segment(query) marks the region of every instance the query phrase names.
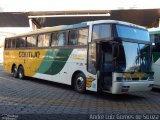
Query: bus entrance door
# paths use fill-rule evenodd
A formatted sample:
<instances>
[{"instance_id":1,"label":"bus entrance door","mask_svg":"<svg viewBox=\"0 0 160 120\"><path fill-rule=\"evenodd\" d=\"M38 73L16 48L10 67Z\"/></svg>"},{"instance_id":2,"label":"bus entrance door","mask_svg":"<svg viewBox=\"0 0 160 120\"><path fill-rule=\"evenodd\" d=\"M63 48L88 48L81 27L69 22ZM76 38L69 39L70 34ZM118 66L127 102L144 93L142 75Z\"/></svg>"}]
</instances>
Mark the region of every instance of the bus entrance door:
<instances>
[{"instance_id":1,"label":"bus entrance door","mask_svg":"<svg viewBox=\"0 0 160 120\"><path fill-rule=\"evenodd\" d=\"M112 65L113 67L112 62L113 64L112 59L113 61L112 54L112 45L106 42L104 42L98 45L101 45L98 47L97 48L99 52L98 56L96 56L100 59L99 62L99 69L100 73L99 74L99 78L100 82L99 83L102 91L106 91L110 92L111 91L112 83Z\"/></svg>"}]
</instances>

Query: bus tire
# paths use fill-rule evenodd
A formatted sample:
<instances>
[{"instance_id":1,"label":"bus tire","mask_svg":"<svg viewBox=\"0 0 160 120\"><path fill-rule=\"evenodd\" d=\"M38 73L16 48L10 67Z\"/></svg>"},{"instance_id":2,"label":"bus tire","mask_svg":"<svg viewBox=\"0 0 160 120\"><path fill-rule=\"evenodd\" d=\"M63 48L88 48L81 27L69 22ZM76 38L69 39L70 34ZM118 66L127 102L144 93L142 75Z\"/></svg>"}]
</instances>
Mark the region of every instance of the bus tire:
<instances>
[{"instance_id":1,"label":"bus tire","mask_svg":"<svg viewBox=\"0 0 160 120\"><path fill-rule=\"evenodd\" d=\"M86 89L86 78L84 74L83 73L79 73L75 76L74 81L74 87L77 92L81 93L85 93Z\"/></svg>"},{"instance_id":2,"label":"bus tire","mask_svg":"<svg viewBox=\"0 0 160 120\"><path fill-rule=\"evenodd\" d=\"M14 65L12 69L12 74L14 78L18 78L18 71L16 65Z\"/></svg>"},{"instance_id":3,"label":"bus tire","mask_svg":"<svg viewBox=\"0 0 160 120\"><path fill-rule=\"evenodd\" d=\"M20 79L24 79L25 75L24 74L24 70L23 66L19 66L18 71L18 78Z\"/></svg>"}]
</instances>

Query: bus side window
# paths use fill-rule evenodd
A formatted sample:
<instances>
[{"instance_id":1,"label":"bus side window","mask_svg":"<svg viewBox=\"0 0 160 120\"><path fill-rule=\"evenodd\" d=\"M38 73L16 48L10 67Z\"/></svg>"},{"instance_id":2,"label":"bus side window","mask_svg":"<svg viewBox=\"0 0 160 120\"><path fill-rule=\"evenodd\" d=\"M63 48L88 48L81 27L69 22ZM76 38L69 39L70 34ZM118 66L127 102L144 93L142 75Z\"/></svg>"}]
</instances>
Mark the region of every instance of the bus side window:
<instances>
[{"instance_id":1,"label":"bus side window","mask_svg":"<svg viewBox=\"0 0 160 120\"><path fill-rule=\"evenodd\" d=\"M51 33L47 33L46 32L45 37L43 41L43 47L49 47L49 45L51 37Z\"/></svg>"},{"instance_id":2,"label":"bus side window","mask_svg":"<svg viewBox=\"0 0 160 120\"><path fill-rule=\"evenodd\" d=\"M56 32L52 33L52 35L51 46L58 46L58 36L57 32Z\"/></svg>"},{"instance_id":3,"label":"bus side window","mask_svg":"<svg viewBox=\"0 0 160 120\"><path fill-rule=\"evenodd\" d=\"M8 48L12 48L12 39L8 39Z\"/></svg>"},{"instance_id":4,"label":"bus side window","mask_svg":"<svg viewBox=\"0 0 160 120\"><path fill-rule=\"evenodd\" d=\"M92 40L103 39L105 39L111 37L111 28L110 24L97 24L99 25L94 25L93 28L92 36Z\"/></svg>"},{"instance_id":5,"label":"bus side window","mask_svg":"<svg viewBox=\"0 0 160 120\"><path fill-rule=\"evenodd\" d=\"M21 43L20 38L16 38L16 48L19 48L20 46L20 41Z\"/></svg>"},{"instance_id":6,"label":"bus side window","mask_svg":"<svg viewBox=\"0 0 160 120\"><path fill-rule=\"evenodd\" d=\"M69 45L77 45L78 44L78 40L77 35L78 37L78 31L76 30L71 30L69 33Z\"/></svg>"},{"instance_id":7,"label":"bus side window","mask_svg":"<svg viewBox=\"0 0 160 120\"><path fill-rule=\"evenodd\" d=\"M29 35L27 38L27 47L30 47L31 45L30 41L31 37Z\"/></svg>"},{"instance_id":8,"label":"bus side window","mask_svg":"<svg viewBox=\"0 0 160 120\"><path fill-rule=\"evenodd\" d=\"M58 46L63 46L67 44L67 32L65 31L60 31L58 34Z\"/></svg>"},{"instance_id":9,"label":"bus side window","mask_svg":"<svg viewBox=\"0 0 160 120\"><path fill-rule=\"evenodd\" d=\"M82 28L84 29L79 29L78 32L78 45L86 45L87 44L88 36L88 28Z\"/></svg>"},{"instance_id":10,"label":"bus side window","mask_svg":"<svg viewBox=\"0 0 160 120\"><path fill-rule=\"evenodd\" d=\"M42 34L38 36L38 47L43 47L43 43L44 35Z\"/></svg>"},{"instance_id":11,"label":"bus side window","mask_svg":"<svg viewBox=\"0 0 160 120\"><path fill-rule=\"evenodd\" d=\"M27 39L27 47L35 47L37 43L37 35L32 35L34 36L28 36Z\"/></svg>"},{"instance_id":12,"label":"bus side window","mask_svg":"<svg viewBox=\"0 0 160 120\"><path fill-rule=\"evenodd\" d=\"M20 43L20 48L22 48L26 46L26 38L25 37L21 37L19 40L21 41L19 41Z\"/></svg>"},{"instance_id":13,"label":"bus side window","mask_svg":"<svg viewBox=\"0 0 160 120\"><path fill-rule=\"evenodd\" d=\"M93 73L91 74L96 74L96 44L95 43L91 43L90 45L89 43L89 47L88 60L88 64L87 68L88 72Z\"/></svg>"},{"instance_id":14,"label":"bus side window","mask_svg":"<svg viewBox=\"0 0 160 120\"><path fill-rule=\"evenodd\" d=\"M5 42L5 48L10 48L9 41L10 43L10 39L6 39Z\"/></svg>"},{"instance_id":15,"label":"bus side window","mask_svg":"<svg viewBox=\"0 0 160 120\"><path fill-rule=\"evenodd\" d=\"M44 33L46 34L42 34L38 36L38 47L49 47L50 37L51 39L51 34L49 33Z\"/></svg>"},{"instance_id":16,"label":"bus side window","mask_svg":"<svg viewBox=\"0 0 160 120\"><path fill-rule=\"evenodd\" d=\"M37 35L33 35L32 37L31 35L31 41L32 47L36 47L37 45Z\"/></svg>"},{"instance_id":17,"label":"bus side window","mask_svg":"<svg viewBox=\"0 0 160 120\"><path fill-rule=\"evenodd\" d=\"M16 39L12 39L11 42L11 48L16 48Z\"/></svg>"}]
</instances>

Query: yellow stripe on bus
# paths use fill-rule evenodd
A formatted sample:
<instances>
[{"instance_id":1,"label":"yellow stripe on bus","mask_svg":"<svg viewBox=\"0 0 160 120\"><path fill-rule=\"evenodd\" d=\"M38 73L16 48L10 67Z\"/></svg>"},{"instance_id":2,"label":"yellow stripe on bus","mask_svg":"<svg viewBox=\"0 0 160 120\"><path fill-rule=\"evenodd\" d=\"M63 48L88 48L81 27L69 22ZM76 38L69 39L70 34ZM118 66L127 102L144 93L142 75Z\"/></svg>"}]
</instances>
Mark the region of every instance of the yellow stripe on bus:
<instances>
[{"instance_id":1,"label":"yellow stripe on bus","mask_svg":"<svg viewBox=\"0 0 160 120\"><path fill-rule=\"evenodd\" d=\"M16 64L17 68L20 64L23 65L25 71L25 75L28 76L35 76L33 75L37 72L36 71L39 67L44 58L44 57L48 57L46 56L45 55L47 51L47 50L42 49L44 50L34 49L36 50L12 50L14 51L10 50L5 50L4 55L5 61L4 65L5 67L5 71L11 72L11 68L13 64Z\"/></svg>"}]
</instances>

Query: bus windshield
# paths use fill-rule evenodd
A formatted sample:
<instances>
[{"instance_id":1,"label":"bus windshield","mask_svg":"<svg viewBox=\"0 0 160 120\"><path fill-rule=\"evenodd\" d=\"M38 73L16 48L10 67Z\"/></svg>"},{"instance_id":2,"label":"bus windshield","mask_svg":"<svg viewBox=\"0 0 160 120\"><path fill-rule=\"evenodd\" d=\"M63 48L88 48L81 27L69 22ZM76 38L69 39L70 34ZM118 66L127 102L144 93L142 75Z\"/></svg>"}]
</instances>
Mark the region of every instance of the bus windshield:
<instances>
[{"instance_id":1,"label":"bus windshield","mask_svg":"<svg viewBox=\"0 0 160 120\"><path fill-rule=\"evenodd\" d=\"M149 34L147 30L133 27L129 26L128 26L117 24L116 27L117 33L117 37L128 39L141 40L146 41L150 41L150 39Z\"/></svg>"},{"instance_id":2,"label":"bus windshield","mask_svg":"<svg viewBox=\"0 0 160 120\"><path fill-rule=\"evenodd\" d=\"M134 43L126 42L122 42L122 44L120 45L115 45L114 50L114 60L113 58L115 65L115 71L118 72L150 72L151 58L150 46L149 45Z\"/></svg>"}]
</instances>

